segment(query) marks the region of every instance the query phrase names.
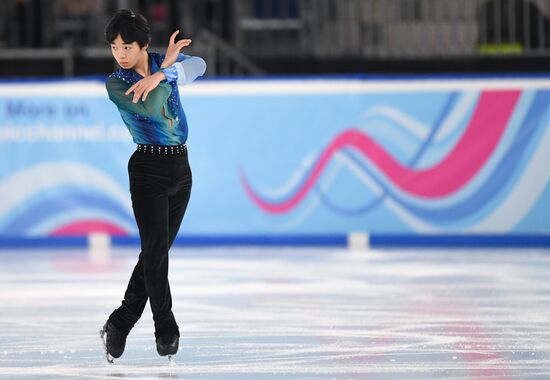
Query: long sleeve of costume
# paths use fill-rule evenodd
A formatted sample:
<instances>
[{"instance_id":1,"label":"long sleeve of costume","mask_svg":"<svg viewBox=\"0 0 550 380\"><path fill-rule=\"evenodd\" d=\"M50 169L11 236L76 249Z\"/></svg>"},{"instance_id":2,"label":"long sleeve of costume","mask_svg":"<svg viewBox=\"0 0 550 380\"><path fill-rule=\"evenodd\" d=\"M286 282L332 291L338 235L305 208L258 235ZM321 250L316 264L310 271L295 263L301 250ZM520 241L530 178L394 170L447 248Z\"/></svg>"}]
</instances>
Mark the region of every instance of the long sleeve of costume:
<instances>
[{"instance_id":1,"label":"long sleeve of costume","mask_svg":"<svg viewBox=\"0 0 550 380\"><path fill-rule=\"evenodd\" d=\"M161 81L157 87L149 93L145 101L140 100L136 103L132 102L134 94L125 95L126 91L133 85L144 78L132 69L126 69L120 68L110 75L106 82L106 88L110 99L116 106L135 143L164 146L174 146L186 143L188 132L187 119L180 100L178 84L177 80L167 81ZM153 74L161 70L164 55L156 53L148 53L151 73ZM195 76L198 74L189 74Z\"/></svg>"},{"instance_id":2,"label":"long sleeve of costume","mask_svg":"<svg viewBox=\"0 0 550 380\"><path fill-rule=\"evenodd\" d=\"M201 57L179 54L177 61L170 67L163 69L168 82L177 81L178 85L185 85L191 83L206 72L207 64Z\"/></svg>"},{"instance_id":3,"label":"long sleeve of costume","mask_svg":"<svg viewBox=\"0 0 550 380\"><path fill-rule=\"evenodd\" d=\"M167 100L171 93L171 86L166 83L161 83L152 91L148 95L145 101L140 99L137 103L133 103L133 93L125 96L125 92L132 86L119 78L109 77L106 83L106 86L109 97L119 109L142 116L151 116L160 115L163 106Z\"/></svg>"}]
</instances>

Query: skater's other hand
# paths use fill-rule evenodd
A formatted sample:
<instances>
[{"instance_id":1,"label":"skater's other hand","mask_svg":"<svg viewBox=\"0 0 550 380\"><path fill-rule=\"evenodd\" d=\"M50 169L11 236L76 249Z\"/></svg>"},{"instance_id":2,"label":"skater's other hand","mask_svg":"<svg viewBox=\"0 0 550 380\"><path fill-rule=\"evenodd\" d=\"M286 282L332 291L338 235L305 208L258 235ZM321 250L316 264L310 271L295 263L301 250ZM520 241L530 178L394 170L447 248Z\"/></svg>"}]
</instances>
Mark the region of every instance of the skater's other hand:
<instances>
[{"instance_id":1,"label":"skater's other hand","mask_svg":"<svg viewBox=\"0 0 550 380\"><path fill-rule=\"evenodd\" d=\"M192 41L191 39L183 39L175 42L175 36L180 33L179 29L171 35L168 46L166 51L165 58L160 68L165 68L169 67L175 63L182 48L190 45Z\"/></svg>"}]
</instances>

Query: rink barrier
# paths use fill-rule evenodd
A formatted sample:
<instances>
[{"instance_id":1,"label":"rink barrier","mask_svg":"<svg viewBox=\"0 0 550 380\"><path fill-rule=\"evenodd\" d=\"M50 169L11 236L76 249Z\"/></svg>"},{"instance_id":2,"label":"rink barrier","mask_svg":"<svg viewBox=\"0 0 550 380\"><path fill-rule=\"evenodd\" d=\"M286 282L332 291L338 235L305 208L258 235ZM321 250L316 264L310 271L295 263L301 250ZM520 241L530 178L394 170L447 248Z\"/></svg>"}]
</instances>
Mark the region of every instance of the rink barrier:
<instances>
[{"instance_id":1,"label":"rink barrier","mask_svg":"<svg viewBox=\"0 0 550 380\"><path fill-rule=\"evenodd\" d=\"M541 248L550 247L550 235L473 235L419 235L397 234L379 234L370 236L370 244L372 247L385 248L413 248L417 247L426 248L443 248L447 247L452 248L456 247L461 248Z\"/></svg>"},{"instance_id":2,"label":"rink barrier","mask_svg":"<svg viewBox=\"0 0 550 380\"><path fill-rule=\"evenodd\" d=\"M422 247L430 248L461 247L469 248L486 247L504 248L509 247L550 247L550 235L423 235L401 234L364 234L366 239L362 241L357 232L351 234L331 235L304 235L294 236L290 235L248 236L244 235L238 236L186 236L176 239L174 244L178 246L248 246L252 245L261 246L309 246L346 247L355 250L374 248L395 248ZM138 239L113 237L113 245L128 245L139 244Z\"/></svg>"},{"instance_id":3,"label":"rink barrier","mask_svg":"<svg viewBox=\"0 0 550 380\"><path fill-rule=\"evenodd\" d=\"M248 235L192 236L177 237L173 245L177 247L251 246L276 247L288 246L293 247L329 247L348 248L352 250L359 250L393 248L535 248L550 248L550 235L541 234L521 235L423 235L401 234L366 234L360 239L355 231L353 234L315 235L262 235L252 236ZM98 241L85 236L77 237L44 237L34 238L4 237L0 238L0 249L47 249L70 248L89 248L93 251L100 251L109 247L140 247L139 237L112 236L107 240Z\"/></svg>"},{"instance_id":4,"label":"rink barrier","mask_svg":"<svg viewBox=\"0 0 550 380\"><path fill-rule=\"evenodd\" d=\"M383 247L547 247L550 228L547 217L550 195L550 173L544 169L549 161L550 119L550 75L484 75L354 76L249 79L204 81L184 91L187 101L194 102L194 133L194 169L202 188L225 188L215 203L207 191L195 192L192 212L176 244L183 246L314 246L347 247L353 250ZM106 97L103 78L46 83L7 82L0 88L5 114L1 124L6 127L2 153L6 156L0 189L5 201L0 208L0 247L88 247L101 260L106 241L72 236L100 230L133 238L113 236L108 245L138 245L137 232L127 194L126 160L133 148L126 135L106 134L103 127L121 125L120 115ZM415 158L423 157L444 120L455 114L468 127L469 114L487 114L496 104L500 113L502 104L494 92L520 100L507 109L518 117L499 130L504 134L502 148L486 158L490 164L470 181L457 182L449 195L443 198L434 192L429 199L397 185L390 175L378 185L383 191L374 203L370 202L377 193L354 187L365 178L374 179L368 155L347 155L349 142L360 141L356 149L366 152L373 143L387 151L389 159L399 160L403 152L414 151L423 143ZM332 189L314 195L322 170L304 179L302 191L286 187L286 194L278 193L278 185L292 180L291 172L300 174L315 152L324 151L327 157L342 158L347 165L344 180ZM284 147L290 166L273 165L255 136L250 136L250 144L241 141L247 131L259 125L266 127L261 141L278 141L284 126L286 133L303 127L308 138ZM379 115L381 106L392 108L392 119L383 112L385 123L396 119L395 136L408 136L415 130L416 139L400 138L393 141L407 148L402 152L374 133L376 124L363 123L365 114ZM289 120L267 117L264 108L250 106L250 102L260 98L259 106L281 100ZM237 122L226 126L229 135L219 134L217 115L233 114L241 109L250 125ZM447 162L439 157L442 148L434 149L427 162ZM313 106L296 113L296 96ZM208 112L215 98L224 98L217 113ZM223 184L218 177L210 175L213 166L226 175ZM74 140L73 149L61 150L56 144ZM523 160L511 160L518 147L522 147ZM338 109L319 118L313 110ZM343 231L374 230L370 236L360 232L347 235ZM50 113L58 116L46 124L41 116ZM347 204L350 189L361 195ZM13 192L19 183L25 183L25 192ZM352 132L358 128L366 129L360 133ZM34 152L18 157L19 152ZM57 157L50 152L64 152ZM417 231L431 231L426 236ZM226 153L213 156L212 151ZM49 127L56 133L45 133ZM13 155L19 158L13 166ZM311 194L311 204L305 194Z\"/></svg>"}]
</instances>

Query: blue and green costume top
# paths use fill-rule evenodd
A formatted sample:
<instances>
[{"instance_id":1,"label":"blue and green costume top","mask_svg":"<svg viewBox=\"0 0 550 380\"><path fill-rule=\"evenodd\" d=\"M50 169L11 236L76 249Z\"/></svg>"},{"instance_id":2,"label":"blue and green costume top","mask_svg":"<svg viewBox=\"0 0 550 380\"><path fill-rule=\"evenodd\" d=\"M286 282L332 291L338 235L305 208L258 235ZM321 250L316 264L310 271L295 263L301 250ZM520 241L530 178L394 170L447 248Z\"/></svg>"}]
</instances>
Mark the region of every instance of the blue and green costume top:
<instances>
[{"instance_id":1,"label":"blue and green costume top","mask_svg":"<svg viewBox=\"0 0 550 380\"><path fill-rule=\"evenodd\" d=\"M126 91L143 77L132 69L119 69L109 76L106 82L106 88L110 99L117 106L123 120L136 144L144 144L170 146L183 144L187 141L188 131L187 119L180 100L178 86L193 82L196 78L203 75L206 69L206 63L202 58L180 54L176 62L171 67L160 69L165 56L157 53L148 53L151 75L161 69L167 77L154 90L149 93L145 101L141 99L136 103L132 102L134 94L125 95Z\"/></svg>"}]
</instances>

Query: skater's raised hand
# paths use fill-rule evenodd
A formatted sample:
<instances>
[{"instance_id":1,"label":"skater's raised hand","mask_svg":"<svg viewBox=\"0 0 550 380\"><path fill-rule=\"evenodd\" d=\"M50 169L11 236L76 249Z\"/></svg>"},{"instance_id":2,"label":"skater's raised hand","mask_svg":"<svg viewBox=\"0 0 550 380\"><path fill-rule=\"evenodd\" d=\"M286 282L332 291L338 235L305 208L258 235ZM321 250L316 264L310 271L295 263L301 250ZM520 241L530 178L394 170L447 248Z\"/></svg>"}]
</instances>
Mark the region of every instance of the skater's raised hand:
<instances>
[{"instance_id":1,"label":"skater's raised hand","mask_svg":"<svg viewBox=\"0 0 550 380\"><path fill-rule=\"evenodd\" d=\"M181 32L177 30L170 36L169 44L166 51L165 58L160 68L167 68L175 63L182 48L190 45L192 41L191 39L183 39L176 42L175 41L176 36Z\"/></svg>"}]
</instances>

